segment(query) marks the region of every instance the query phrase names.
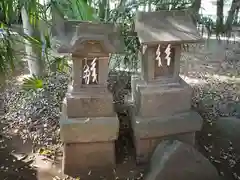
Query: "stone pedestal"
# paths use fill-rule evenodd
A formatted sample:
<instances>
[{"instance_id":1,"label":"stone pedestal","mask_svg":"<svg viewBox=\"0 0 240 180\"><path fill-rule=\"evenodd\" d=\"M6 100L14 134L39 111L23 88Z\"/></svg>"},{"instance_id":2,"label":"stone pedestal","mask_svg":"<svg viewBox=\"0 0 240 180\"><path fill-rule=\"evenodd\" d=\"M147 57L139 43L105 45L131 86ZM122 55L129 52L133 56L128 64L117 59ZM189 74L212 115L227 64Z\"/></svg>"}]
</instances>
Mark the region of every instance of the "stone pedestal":
<instances>
[{"instance_id":1,"label":"stone pedestal","mask_svg":"<svg viewBox=\"0 0 240 180\"><path fill-rule=\"evenodd\" d=\"M77 92L71 92L66 94L66 109L68 117L74 118L76 117L80 118L81 117L111 117L115 116L115 113L113 107L113 98L111 93L104 87L96 87L92 88L83 88Z\"/></svg>"},{"instance_id":2,"label":"stone pedestal","mask_svg":"<svg viewBox=\"0 0 240 180\"><path fill-rule=\"evenodd\" d=\"M192 88L184 81L179 77L179 81L171 82L164 81L158 80L147 82L143 80L139 80L136 76L132 78L133 92L133 98L135 102L135 108L132 113L132 124L134 135L134 140L135 144L136 152L137 163L147 163L151 155L155 148L162 140L169 139L177 139L190 144L194 146L195 138L195 132L201 129L202 124L202 120L200 116L195 112L191 110Z\"/></svg>"},{"instance_id":3,"label":"stone pedestal","mask_svg":"<svg viewBox=\"0 0 240 180\"><path fill-rule=\"evenodd\" d=\"M104 88L95 88L91 90L87 88L79 92L67 93L66 97L63 103L62 112L62 117L60 121L61 134L61 138L64 143L64 147L63 172L66 174L74 174L78 172L86 172L94 169L115 168L115 141L118 137L119 127L119 122L113 109L112 95Z\"/></svg>"},{"instance_id":4,"label":"stone pedestal","mask_svg":"<svg viewBox=\"0 0 240 180\"><path fill-rule=\"evenodd\" d=\"M63 155L64 153L63 164L63 173L70 175L82 175L94 170L99 171L109 168L111 169L115 168L115 141L118 137L119 129L119 122L113 107L113 98L111 93L107 90L108 64L109 54L118 52L118 48L119 42L114 38L116 33L113 24L101 23L95 23L81 22L77 27L75 36L72 39L70 51L72 55L73 66L72 71L72 82L64 99L62 109L62 116L60 122L60 135L64 144Z\"/></svg>"},{"instance_id":5,"label":"stone pedestal","mask_svg":"<svg viewBox=\"0 0 240 180\"><path fill-rule=\"evenodd\" d=\"M172 115L189 110L191 107L191 103L192 91L191 87L182 80L178 81L180 82L170 83L164 83L157 81L149 83L144 82L138 82L135 93L137 94L134 96L139 98L137 103L136 105L138 116L145 117L156 117L168 115Z\"/></svg>"},{"instance_id":6,"label":"stone pedestal","mask_svg":"<svg viewBox=\"0 0 240 180\"><path fill-rule=\"evenodd\" d=\"M183 43L195 42L201 39L195 26L191 23L191 19L186 11L160 11L158 12L138 12L136 18L135 26L141 45L139 55L141 62L141 73L139 77L132 77L132 96L135 106L132 117L132 124L135 141L137 163L147 163L156 146L163 140L168 139L178 139L194 146L195 132L201 129L202 123L201 117L195 112L191 110L192 88L179 77L180 68L181 46ZM187 27L183 30L180 27ZM175 26L176 22L179 26Z\"/></svg>"},{"instance_id":7,"label":"stone pedestal","mask_svg":"<svg viewBox=\"0 0 240 180\"><path fill-rule=\"evenodd\" d=\"M115 166L115 145L114 141L108 141L110 142L80 143L68 143L64 145L63 162L63 170L65 174L78 175L85 175L92 171L96 170L99 171L103 170L104 171L107 169L111 170L116 167Z\"/></svg>"},{"instance_id":8,"label":"stone pedestal","mask_svg":"<svg viewBox=\"0 0 240 180\"><path fill-rule=\"evenodd\" d=\"M134 140L136 152L137 163L147 163L153 152L156 146L162 141L168 139L176 139L184 142L189 144L193 146L195 145L195 132L201 128L202 124L202 119L196 112L188 110L190 111L183 113L177 113L174 115L146 118L138 117L134 117L136 118L133 122Z\"/></svg>"},{"instance_id":9,"label":"stone pedestal","mask_svg":"<svg viewBox=\"0 0 240 180\"><path fill-rule=\"evenodd\" d=\"M144 81L136 80L135 87L134 95L135 99L135 109L132 116L132 125L135 139L135 143L137 163L147 163L151 155L155 148L162 140L169 139L177 139L185 142L190 144L194 146L195 138L195 132L201 129L202 124L202 120L200 116L195 112L191 110L191 104L192 90L188 84L181 80L177 83L164 83L160 84L159 82L151 83L144 83Z\"/></svg>"}]
</instances>

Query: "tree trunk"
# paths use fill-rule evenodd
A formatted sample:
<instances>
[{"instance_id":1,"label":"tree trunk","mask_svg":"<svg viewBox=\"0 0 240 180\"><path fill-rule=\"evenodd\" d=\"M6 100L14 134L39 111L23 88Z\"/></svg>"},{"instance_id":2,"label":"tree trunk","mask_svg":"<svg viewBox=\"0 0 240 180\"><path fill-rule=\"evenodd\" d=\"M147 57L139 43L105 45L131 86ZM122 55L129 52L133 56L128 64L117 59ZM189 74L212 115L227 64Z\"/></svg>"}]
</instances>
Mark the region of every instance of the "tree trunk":
<instances>
[{"instance_id":1,"label":"tree trunk","mask_svg":"<svg viewBox=\"0 0 240 180\"><path fill-rule=\"evenodd\" d=\"M64 24L65 22L64 15L60 10L57 3L54 3L51 8L52 8L52 35L55 36L64 36L65 34L65 28L64 30L65 26Z\"/></svg>"},{"instance_id":2,"label":"tree trunk","mask_svg":"<svg viewBox=\"0 0 240 180\"><path fill-rule=\"evenodd\" d=\"M193 7L194 12L198 14L201 7L201 0L194 0L192 4L192 9Z\"/></svg>"},{"instance_id":3,"label":"tree trunk","mask_svg":"<svg viewBox=\"0 0 240 180\"><path fill-rule=\"evenodd\" d=\"M148 0L148 12L151 12L151 6L152 0Z\"/></svg>"},{"instance_id":4,"label":"tree trunk","mask_svg":"<svg viewBox=\"0 0 240 180\"><path fill-rule=\"evenodd\" d=\"M199 11L201 7L201 0L194 0L192 4L193 18L195 24L197 24L197 22L198 22L200 17L199 16Z\"/></svg>"},{"instance_id":5,"label":"tree trunk","mask_svg":"<svg viewBox=\"0 0 240 180\"><path fill-rule=\"evenodd\" d=\"M110 4L109 0L106 0L105 13L105 22L107 22L109 18L110 14Z\"/></svg>"},{"instance_id":6,"label":"tree trunk","mask_svg":"<svg viewBox=\"0 0 240 180\"><path fill-rule=\"evenodd\" d=\"M144 4L144 6L143 9L145 13L147 10L147 3L149 2L145 1Z\"/></svg>"},{"instance_id":7,"label":"tree trunk","mask_svg":"<svg viewBox=\"0 0 240 180\"><path fill-rule=\"evenodd\" d=\"M105 19L106 12L104 11L106 11L107 1L108 0L101 0L99 3L99 14L98 15L101 21L104 21Z\"/></svg>"},{"instance_id":8,"label":"tree trunk","mask_svg":"<svg viewBox=\"0 0 240 180\"><path fill-rule=\"evenodd\" d=\"M216 35L218 38L223 31L223 14L224 0L217 0L217 12L216 27Z\"/></svg>"},{"instance_id":9,"label":"tree trunk","mask_svg":"<svg viewBox=\"0 0 240 180\"><path fill-rule=\"evenodd\" d=\"M237 24L238 22L238 18L240 6L239 8L238 6L235 12L234 19L234 23Z\"/></svg>"},{"instance_id":10,"label":"tree trunk","mask_svg":"<svg viewBox=\"0 0 240 180\"><path fill-rule=\"evenodd\" d=\"M226 30L229 32L231 29L234 18L234 15L237 8L239 8L240 4L240 1L238 0L233 0L231 6L230 11L229 9L228 16L226 22Z\"/></svg>"},{"instance_id":11,"label":"tree trunk","mask_svg":"<svg viewBox=\"0 0 240 180\"><path fill-rule=\"evenodd\" d=\"M28 63L29 70L31 75L41 76L44 72L44 65L42 57L42 49L41 45L40 45L28 40L25 40L26 45L25 43L26 56ZM37 28L34 28L30 23L28 14L25 7L23 6L21 10L21 13L23 25L23 31L26 35L35 39L41 40L41 36L40 33Z\"/></svg>"}]
</instances>

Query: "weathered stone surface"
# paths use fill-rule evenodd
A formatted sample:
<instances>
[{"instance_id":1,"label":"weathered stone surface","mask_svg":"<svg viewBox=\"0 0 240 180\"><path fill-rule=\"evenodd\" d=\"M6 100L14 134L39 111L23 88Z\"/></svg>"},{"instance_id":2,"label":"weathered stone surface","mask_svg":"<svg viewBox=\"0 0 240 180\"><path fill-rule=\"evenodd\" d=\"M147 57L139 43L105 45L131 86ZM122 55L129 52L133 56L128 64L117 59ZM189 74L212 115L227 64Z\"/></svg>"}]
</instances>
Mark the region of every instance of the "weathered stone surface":
<instances>
[{"instance_id":1,"label":"weathered stone surface","mask_svg":"<svg viewBox=\"0 0 240 180\"><path fill-rule=\"evenodd\" d=\"M115 145L114 141L110 142L90 143L82 143L66 144L64 145L63 156L63 172L66 174L70 175L74 175L81 174L81 172L89 172L92 170L98 169L102 169L103 170L107 168L111 169L115 167Z\"/></svg>"},{"instance_id":2,"label":"weathered stone surface","mask_svg":"<svg viewBox=\"0 0 240 180\"><path fill-rule=\"evenodd\" d=\"M240 130L239 132L240 124L240 118L238 117L223 117L219 118L216 122L217 133L218 131L220 134L222 133L225 134L221 136L227 137L226 136L232 137L229 139L238 139L240 136Z\"/></svg>"},{"instance_id":3,"label":"weathered stone surface","mask_svg":"<svg viewBox=\"0 0 240 180\"><path fill-rule=\"evenodd\" d=\"M83 92L83 90L78 93L71 93L67 94L66 99L67 114L69 118L94 117L115 117L115 114L113 106L113 98L111 93L107 91L107 89L98 88L94 87L96 88L86 88Z\"/></svg>"},{"instance_id":4,"label":"weathered stone surface","mask_svg":"<svg viewBox=\"0 0 240 180\"><path fill-rule=\"evenodd\" d=\"M177 134L191 132L199 131L201 129L202 125L202 120L201 116L197 113L193 111L187 111L189 112L181 113L169 116L164 116L148 118L134 117L136 118L132 120L132 124L135 137L140 138L145 138L162 137Z\"/></svg>"},{"instance_id":5,"label":"weathered stone surface","mask_svg":"<svg viewBox=\"0 0 240 180\"><path fill-rule=\"evenodd\" d=\"M213 132L217 139L216 138L217 147L220 147L224 149L226 148L225 152L228 149L225 147L229 147L230 146L229 142L231 142L233 148L236 153L240 154L240 146L239 141L240 133L239 128L240 130L240 118L236 117L221 117L216 121L215 132Z\"/></svg>"},{"instance_id":6,"label":"weathered stone surface","mask_svg":"<svg viewBox=\"0 0 240 180\"><path fill-rule=\"evenodd\" d=\"M139 164L143 164L148 163L150 158L153 151L157 145L158 144L163 140L161 139L154 138L150 139L135 139L134 144L136 151L136 163Z\"/></svg>"},{"instance_id":7,"label":"weathered stone surface","mask_svg":"<svg viewBox=\"0 0 240 180\"><path fill-rule=\"evenodd\" d=\"M184 43L195 42L201 40L202 38L199 33L190 16L188 11L183 10L173 11L167 11L161 10L163 11L151 12L138 12L136 18L135 27L137 34L138 32L139 39L142 44L149 44L166 43L171 42L180 43Z\"/></svg>"},{"instance_id":8,"label":"weathered stone surface","mask_svg":"<svg viewBox=\"0 0 240 180\"><path fill-rule=\"evenodd\" d=\"M178 134L170 136L162 137L156 137L145 139L139 139L135 138L134 144L136 149L136 153L137 163L140 164L147 163L157 145L164 140L168 139L172 139L174 140L176 139L191 145L194 146L195 144L195 133L193 133L189 132L191 133Z\"/></svg>"},{"instance_id":9,"label":"weathered stone surface","mask_svg":"<svg viewBox=\"0 0 240 180\"><path fill-rule=\"evenodd\" d=\"M182 180L219 180L220 178L217 171L213 165L202 155L199 152L189 145L183 143L176 140L172 141L173 140L167 140L169 141L164 141L157 146L151 158L150 167L145 179L148 180L171 180L175 179Z\"/></svg>"},{"instance_id":10,"label":"weathered stone surface","mask_svg":"<svg viewBox=\"0 0 240 180\"><path fill-rule=\"evenodd\" d=\"M124 48L124 44L120 34L119 28L114 25L115 24L109 23L99 23L79 21L65 21L62 25L62 29L60 34L57 34L57 38L62 44L58 50L59 53L70 53L77 54L80 56L85 57L91 54L97 57L104 56L109 53L116 53L123 52ZM101 51L94 52L87 48L88 41L92 45L94 41L95 43L101 46ZM67 47L61 52L63 43ZM65 39L66 35L68 40Z\"/></svg>"},{"instance_id":11,"label":"weathered stone surface","mask_svg":"<svg viewBox=\"0 0 240 180\"><path fill-rule=\"evenodd\" d=\"M195 132L191 132L193 133L189 133L177 134L176 136L172 136L172 139L176 139L185 143L189 144L193 146L195 146Z\"/></svg>"},{"instance_id":12,"label":"weathered stone surface","mask_svg":"<svg viewBox=\"0 0 240 180\"><path fill-rule=\"evenodd\" d=\"M63 117L60 121L60 132L61 138L64 143L92 142L113 141L117 139L118 138L119 128L119 121L117 117L107 117L85 118L76 118L70 119L72 118Z\"/></svg>"},{"instance_id":13,"label":"weathered stone surface","mask_svg":"<svg viewBox=\"0 0 240 180\"><path fill-rule=\"evenodd\" d=\"M157 86L157 84L156 83L153 87L149 84L145 85L139 85L137 86L139 93L140 98L138 115L142 117L156 117L170 115L189 110L191 108L191 104L192 90L190 86L186 84L182 84L174 86L167 85L163 86Z\"/></svg>"}]
</instances>

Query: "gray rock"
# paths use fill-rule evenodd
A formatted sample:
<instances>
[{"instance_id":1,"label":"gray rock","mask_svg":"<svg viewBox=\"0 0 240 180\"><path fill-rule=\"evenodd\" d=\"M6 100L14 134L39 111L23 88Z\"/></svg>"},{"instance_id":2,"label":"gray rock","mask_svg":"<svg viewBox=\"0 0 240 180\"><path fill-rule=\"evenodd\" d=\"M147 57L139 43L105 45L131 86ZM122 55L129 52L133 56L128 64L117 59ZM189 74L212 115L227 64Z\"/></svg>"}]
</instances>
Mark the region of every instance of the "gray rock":
<instances>
[{"instance_id":1,"label":"gray rock","mask_svg":"<svg viewBox=\"0 0 240 180\"><path fill-rule=\"evenodd\" d=\"M220 177L217 171L213 165L200 153L191 146L176 140L168 140L164 141L157 146L151 158L149 170L146 175L146 180L219 180Z\"/></svg>"},{"instance_id":2,"label":"gray rock","mask_svg":"<svg viewBox=\"0 0 240 180\"><path fill-rule=\"evenodd\" d=\"M216 128L219 135L225 138L227 137L231 140L238 142L239 141L240 133L239 128L240 130L240 118L236 117L220 117L216 122Z\"/></svg>"}]
</instances>

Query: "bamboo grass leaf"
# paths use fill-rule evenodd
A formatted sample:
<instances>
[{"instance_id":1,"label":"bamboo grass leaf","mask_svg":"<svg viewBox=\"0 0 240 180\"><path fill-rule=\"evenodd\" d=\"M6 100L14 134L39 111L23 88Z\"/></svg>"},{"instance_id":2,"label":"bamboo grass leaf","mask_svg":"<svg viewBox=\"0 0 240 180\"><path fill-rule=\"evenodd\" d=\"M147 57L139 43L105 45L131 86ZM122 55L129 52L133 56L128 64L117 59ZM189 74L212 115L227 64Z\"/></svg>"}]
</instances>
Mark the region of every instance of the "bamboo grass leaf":
<instances>
[{"instance_id":1,"label":"bamboo grass leaf","mask_svg":"<svg viewBox=\"0 0 240 180\"><path fill-rule=\"evenodd\" d=\"M34 75L32 77L26 78L25 78L23 82L22 87L24 90L34 90L38 89L43 88L43 80L41 78Z\"/></svg>"}]
</instances>

